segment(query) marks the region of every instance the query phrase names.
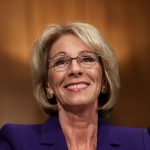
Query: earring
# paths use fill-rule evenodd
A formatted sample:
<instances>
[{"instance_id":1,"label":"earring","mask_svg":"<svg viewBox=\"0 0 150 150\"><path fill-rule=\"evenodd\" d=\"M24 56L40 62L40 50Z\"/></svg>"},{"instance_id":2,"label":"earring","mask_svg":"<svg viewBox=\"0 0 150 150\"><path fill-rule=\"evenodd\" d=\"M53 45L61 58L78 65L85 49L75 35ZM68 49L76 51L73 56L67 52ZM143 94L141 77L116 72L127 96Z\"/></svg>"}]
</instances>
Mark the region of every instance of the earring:
<instances>
[{"instance_id":1,"label":"earring","mask_svg":"<svg viewBox=\"0 0 150 150\"><path fill-rule=\"evenodd\" d=\"M101 93L106 94L108 89L106 85L103 85L101 91Z\"/></svg>"},{"instance_id":2,"label":"earring","mask_svg":"<svg viewBox=\"0 0 150 150\"><path fill-rule=\"evenodd\" d=\"M48 99L52 99L53 97L53 92L51 90L50 93L47 89L47 97Z\"/></svg>"}]
</instances>

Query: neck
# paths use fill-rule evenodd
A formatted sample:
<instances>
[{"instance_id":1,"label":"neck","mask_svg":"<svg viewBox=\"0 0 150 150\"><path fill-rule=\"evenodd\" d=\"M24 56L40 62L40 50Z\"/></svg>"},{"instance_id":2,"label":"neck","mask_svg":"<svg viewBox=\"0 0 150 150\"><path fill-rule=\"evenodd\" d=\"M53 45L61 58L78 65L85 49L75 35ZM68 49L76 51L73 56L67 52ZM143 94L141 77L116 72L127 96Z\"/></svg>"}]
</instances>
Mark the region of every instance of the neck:
<instances>
[{"instance_id":1,"label":"neck","mask_svg":"<svg viewBox=\"0 0 150 150\"><path fill-rule=\"evenodd\" d=\"M67 111L62 108L60 108L59 113L59 119L67 142L69 150L81 150L79 149L86 150L95 150L96 148L97 142L97 138L98 120L97 107L93 108L95 109L86 109L78 111Z\"/></svg>"}]
</instances>

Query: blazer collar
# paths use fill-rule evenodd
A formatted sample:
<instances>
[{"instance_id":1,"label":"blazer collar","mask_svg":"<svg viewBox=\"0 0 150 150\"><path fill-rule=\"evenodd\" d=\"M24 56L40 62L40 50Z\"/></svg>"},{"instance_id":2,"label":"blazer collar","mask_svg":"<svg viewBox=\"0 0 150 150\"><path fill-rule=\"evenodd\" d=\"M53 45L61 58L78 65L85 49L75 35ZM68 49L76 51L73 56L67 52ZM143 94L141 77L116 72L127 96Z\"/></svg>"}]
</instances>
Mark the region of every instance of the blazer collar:
<instances>
[{"instance_id":1,"label":"blazer collar","mask_svg":"<svg viewBox=\"0 0 150 150\"><path fill-rule=\"evenodd\" d=\"M40 144L42 144L55 145L59 150L59 148L63 149L67 149L67 145L62 129L59 121L58 116L51 116L42 126L41 131L41 135ZM111 126L111 125L106 123L103 119L99 117L98 126L98 142L97 149L101 149L103 150L107 149L111 149L111 147L118 147L120 144L119 138L117 136L115 131L115 127ZM58 146L62 145L61 146L61 147Z\"/></svg>"},{"instance_id":2,"label":"blazer collar","mask_svg":"<svg viewBox=\"0 0 150 150\"><path fill-rule=\"evenodd\" d=\"M117 133L115 129L115 126L113 126L104 121L102 118L99 118L99 122L98 135L98 141L97 146L98 148L96 149L108 150L108 149L110 150L121 145L119 138L117 135Z\"/></svg>"},{"instance_id":3,"label":"blazer collar","mask_svg":"<svg viewBox=\"0 0 150 150\"><path fill-rule=\"evenodd\" d=\"M55 146L55 149L67 149L67 145L62 129L60 125L60 123L58 119L58 116L53 116L49 118L42 126L41 131L41 135L40 144L53 145Z\"/></svg>"}]
</instances>

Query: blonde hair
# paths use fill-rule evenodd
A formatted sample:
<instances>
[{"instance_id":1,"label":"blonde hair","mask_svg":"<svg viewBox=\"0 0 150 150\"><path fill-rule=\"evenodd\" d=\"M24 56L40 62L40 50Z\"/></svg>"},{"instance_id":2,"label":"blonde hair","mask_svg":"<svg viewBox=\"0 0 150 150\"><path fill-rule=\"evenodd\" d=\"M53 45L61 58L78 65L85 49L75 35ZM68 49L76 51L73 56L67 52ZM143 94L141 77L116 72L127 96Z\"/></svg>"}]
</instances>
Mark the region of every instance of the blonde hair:
<instances>
[{"instance_id":1,"label":"blonde hair","mask_svg":"<svg viewBox=\"0 0 150 150\"><path fill-rule=\"evenodd\" d=\"M45 113L52 114L53 112L57 112L57 104L55 98L50 99L47 97L46 86L47 82L48 66L48 55L52 45L54 44L57 39L64 35L68 34L72 34L76 36L82 40L85 44L97 52L101 57L102 65L105 77L107 82L108 88L107 92L103 94L104 93L100 93L99 100L99 109L104 115L108 113L113 107L116 101L118 95L120 84L120 82L118 70L118 65L116 61L116 57L113 50L112 49L106 41L98 30L93 26L89 24L85 23L75 22L76 23L64 24L54 24L47 26L47 27L42 33L36 42L33 48L32 64L33 70L33 88L36 99L41 106Z\"/></svg>"}]
</instances>

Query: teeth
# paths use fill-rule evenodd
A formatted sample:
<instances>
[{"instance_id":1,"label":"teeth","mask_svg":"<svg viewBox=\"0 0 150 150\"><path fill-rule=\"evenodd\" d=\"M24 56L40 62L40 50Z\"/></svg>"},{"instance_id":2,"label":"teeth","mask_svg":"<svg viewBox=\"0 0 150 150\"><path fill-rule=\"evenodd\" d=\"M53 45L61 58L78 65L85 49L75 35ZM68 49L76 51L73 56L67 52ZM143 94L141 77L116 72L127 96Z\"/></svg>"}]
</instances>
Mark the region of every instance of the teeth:
<instances>
[{"instance_id":1,"label":"teeth","mask_svg":"<svg viewBox=\"0 0 150 150\"><path fill-rule=\"evenodd\" d=\"M87 84L77 84L75 85L70 85L66 88L71 89L78 89L87 87Z\"/></svg>"}]
</instances>

